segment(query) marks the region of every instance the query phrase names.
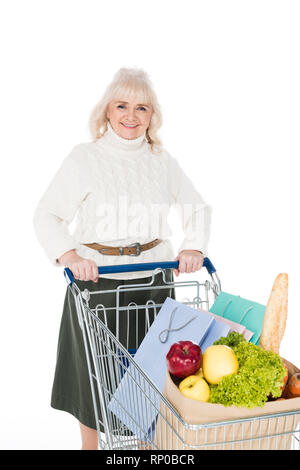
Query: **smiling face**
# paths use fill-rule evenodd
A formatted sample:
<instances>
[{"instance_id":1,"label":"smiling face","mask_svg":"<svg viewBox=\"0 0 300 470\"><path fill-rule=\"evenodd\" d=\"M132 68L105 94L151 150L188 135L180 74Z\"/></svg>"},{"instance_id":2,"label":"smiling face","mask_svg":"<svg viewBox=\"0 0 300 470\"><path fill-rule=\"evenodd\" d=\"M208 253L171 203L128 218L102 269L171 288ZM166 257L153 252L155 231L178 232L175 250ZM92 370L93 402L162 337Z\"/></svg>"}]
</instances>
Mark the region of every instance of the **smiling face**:
<instances>
[{"instance_id":1,"label":"smiling face","mask_svg":"<svg viewBox=\"0 0 300 470\"><path fill-rule=\"evenodd\" d=\"M138 102L129 98L124 99L124 101L112 100L109 104L107 110L107 116L114 131L121 137L129 140L138 138L146 131L150 124L152 113L152 107L150 104Z\"/></svg>"}]
</instances>

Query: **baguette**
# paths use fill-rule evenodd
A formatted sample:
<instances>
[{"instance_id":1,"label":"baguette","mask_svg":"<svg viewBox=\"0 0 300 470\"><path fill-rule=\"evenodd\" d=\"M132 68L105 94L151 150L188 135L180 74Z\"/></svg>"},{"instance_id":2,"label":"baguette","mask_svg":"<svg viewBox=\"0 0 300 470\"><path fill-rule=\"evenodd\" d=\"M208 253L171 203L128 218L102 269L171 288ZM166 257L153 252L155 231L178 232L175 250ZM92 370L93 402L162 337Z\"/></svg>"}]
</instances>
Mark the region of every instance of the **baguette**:
<instances>
[{"instance_id":1,"label":"baguette","mask_svg":"<svg viewBox=\"0 0 300 470\"><path fill-rule=\"evenodd\" d=\"M288 275L284 273L280 273L275 279L269 299L266 307L263 324L259 345L266 350L270 350L278 354L279 354L280 345L285 331L286 326L288 303Z\"/></svg>"}]
</instances>

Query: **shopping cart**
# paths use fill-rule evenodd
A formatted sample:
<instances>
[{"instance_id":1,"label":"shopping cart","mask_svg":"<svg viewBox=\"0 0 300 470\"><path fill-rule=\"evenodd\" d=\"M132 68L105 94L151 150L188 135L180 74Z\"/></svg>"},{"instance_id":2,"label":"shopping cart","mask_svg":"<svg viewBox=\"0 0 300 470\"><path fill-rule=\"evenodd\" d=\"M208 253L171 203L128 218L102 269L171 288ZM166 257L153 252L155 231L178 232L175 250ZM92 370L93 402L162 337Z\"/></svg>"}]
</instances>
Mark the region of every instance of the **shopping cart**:
<instances>
[{"instance_id":1,"label":"shopping cart","mask_svg":"<svg viewBox=\"0 0 300 470\"><path fill-rule=\"evenodd\" d=\"M120 296L122 292L131 292L137 290L150 291L154 289L165 289L176 288L176 300L194 308L207 310L221 291L221 284L215 268L209 259L205 258L203 263L210 278L199 281L191 280L171 282L166 279L166 270L178 268L179 261L152 263L142 263L126 265L98 267L99 275L124 272L151 271L148 282L144 284L129 284L119 285L117 289L109 291L96 291L80 290L70 270L65 267L64 274L74 297L78 319L82 331L88 369L100 449L111 450L123 450L146 449L158 450L247 449L300 449L300 429L296 427L300 418L300 410L295 411L228 421L220 421L194 425L185 422L175 408L134 360L134 354L140 343L137 336L135 349L129 349L119 341L120 327L120 315L127 315L127 331L130 327L129 318L135 317L137 322L140 314L145 316L145 335L156 317L162 304L156 304L149 299L143 306L132 302L125 306L120 306ZM106 293L115 293L115 307L106 308L103 302ZM116 323L115 335L107 327L107 315L115 315ZM153 285L157 273L162 273L163 284L158 287ZM89 306L93 295L98 296L101 301L94 309ZM129 385L124 392L120 391L120 384L126 375ZM204 274L203 268L199 273Z\"/></svg>"}]
</instances>

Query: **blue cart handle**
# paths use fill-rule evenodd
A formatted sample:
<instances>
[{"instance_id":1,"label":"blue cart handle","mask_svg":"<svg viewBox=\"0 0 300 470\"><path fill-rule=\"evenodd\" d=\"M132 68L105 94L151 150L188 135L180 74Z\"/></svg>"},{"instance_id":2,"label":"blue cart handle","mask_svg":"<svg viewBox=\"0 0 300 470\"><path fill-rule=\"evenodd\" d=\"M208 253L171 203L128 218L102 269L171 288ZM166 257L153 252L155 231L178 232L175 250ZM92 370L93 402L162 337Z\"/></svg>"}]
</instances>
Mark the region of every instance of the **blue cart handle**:
<instances>
[{"instance_id":1,"label":"blue cart handle","mask_svg":"<svg viewBox=\"0 0 300 470\"><path fill-rule=\"evenodd\" d=\"M154 270L158 268L165 269L178 269L179 261L171 261L169 262L143 263L133 264L118 265L106 266L98 267L99 275L104 274L118 273L125 272L132 272L141 271ZM211 276L216 270L213 265L209 258L205 257L204 260L203 265ZM64 274L68 284L75 282L74 276L69 268L64 268Z\"/></svg>"}]
</instances>

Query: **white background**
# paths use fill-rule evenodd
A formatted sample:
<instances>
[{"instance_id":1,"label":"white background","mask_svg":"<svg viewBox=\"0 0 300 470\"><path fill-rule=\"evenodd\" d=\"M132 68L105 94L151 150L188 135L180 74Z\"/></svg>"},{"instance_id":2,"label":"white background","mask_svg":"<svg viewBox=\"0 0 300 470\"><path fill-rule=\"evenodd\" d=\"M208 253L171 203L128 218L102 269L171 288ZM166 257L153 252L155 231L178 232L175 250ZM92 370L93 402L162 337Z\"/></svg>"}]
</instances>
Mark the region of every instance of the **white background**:
<instances>
[{"instance_id":1,"label":"white background","mask_svg":"<svg viewBox=\"0 0 300 470\"><path fill-rule=\"evenodd\" d=\"M266 304L275 278L281 271L289 274L289 311L286 331L280 354L299 366L299 333L300 319L299 296L299 171L300 77L299 56L300 34L300 10L298 1L211 1L142 0L118 1L69 0L34 1L10 0L0 4L1 77L1 228L1 353L0 448L5 449L80 449L78 422L71 415L50 409L50 396L54 371L58 332L66 286L61 269L51 265L36 240L32 224L32 216L37 203L63 159L75 144L90 140L87 124L89 113L118 69L123 66L139 66L149 73L162 107L164 122L160 135L166 148L177 159L204 198L214 208L209 254L219 273L224 291ZM174 219L174 246L179 247L181 235ZM183 281L191 275L182 275Z\"/></svg>"}]
</instances>

